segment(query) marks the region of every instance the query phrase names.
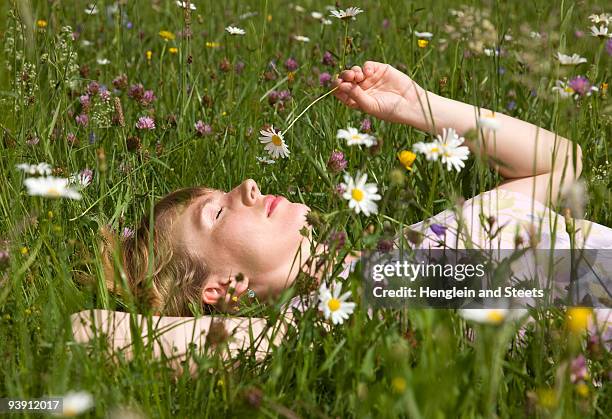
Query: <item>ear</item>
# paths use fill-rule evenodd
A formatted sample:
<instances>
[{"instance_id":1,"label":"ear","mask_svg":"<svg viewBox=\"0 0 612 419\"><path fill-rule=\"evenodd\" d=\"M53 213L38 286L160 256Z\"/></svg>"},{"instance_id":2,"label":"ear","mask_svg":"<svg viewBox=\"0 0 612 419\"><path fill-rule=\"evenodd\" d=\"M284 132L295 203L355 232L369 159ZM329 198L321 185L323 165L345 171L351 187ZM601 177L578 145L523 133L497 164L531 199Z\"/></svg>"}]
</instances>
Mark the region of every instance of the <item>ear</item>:
<instances>
[{"instance_id":1,"label":"ear","mask_svg":"<svg viewBox=\"0 0 612 419\"><path fill-rule=\"evenodd\" d=\"M223 277L216 275L211 275L207 280L202 290L202 301L207 304L212 305L216 305L222 301L229 304L232 297L236 297L238 298L247 291L249 284L249 279L240 273L236 276Z\"/></svg>"}]
</instances>

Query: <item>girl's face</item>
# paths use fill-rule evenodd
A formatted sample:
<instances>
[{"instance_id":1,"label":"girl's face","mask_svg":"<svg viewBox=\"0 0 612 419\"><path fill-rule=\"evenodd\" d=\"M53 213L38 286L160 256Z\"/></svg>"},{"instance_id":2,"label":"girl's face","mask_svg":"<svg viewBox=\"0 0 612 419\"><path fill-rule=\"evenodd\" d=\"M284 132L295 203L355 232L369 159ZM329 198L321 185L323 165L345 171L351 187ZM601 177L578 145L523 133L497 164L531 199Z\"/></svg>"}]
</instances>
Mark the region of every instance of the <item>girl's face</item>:
<instances>
[{"instance_id":1,"label":"girl's face","mask_svg":"<svg viewBox=\"0 0 612 419\"><path fill-rule=\"evenodd\" d=\"M202 258L210 270L212 284L217 278L217 282L224 283L240 272L248 279L249 288L253 289L259 298L276 295L292 283L298 272L310 255L310 243L308 238L301 235L300 230L307 225L305 216L310 209L305 205L291 202L280 196L262 195L255 181L248 179L228 193L217 191L196 198L177 219L173 228L174 237L187 249L197 256Z\"/></svg>"}]
</instances>

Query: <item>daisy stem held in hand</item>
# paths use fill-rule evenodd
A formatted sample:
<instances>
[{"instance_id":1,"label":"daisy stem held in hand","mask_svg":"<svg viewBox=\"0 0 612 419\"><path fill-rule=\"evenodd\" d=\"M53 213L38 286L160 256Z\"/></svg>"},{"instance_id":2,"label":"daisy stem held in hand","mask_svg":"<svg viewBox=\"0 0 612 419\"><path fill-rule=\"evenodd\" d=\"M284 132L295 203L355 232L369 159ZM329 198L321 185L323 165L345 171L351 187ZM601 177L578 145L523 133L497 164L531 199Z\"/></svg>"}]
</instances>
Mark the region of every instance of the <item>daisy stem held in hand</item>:
<instances>
[{"instance_id":1,"label":"daisy stem held in hand","mask_svg":"<svg viewBox=\"0 0 612 419\"><path fill-rule=\"evenodd\" d=\"M338 85L323 95L316 99L303 110L287 127L284 132L287 133L292 127L301 117L304 114L315 104L324 98L332 93L339 88L339 85Z\"/></svg>"}]
</instances>

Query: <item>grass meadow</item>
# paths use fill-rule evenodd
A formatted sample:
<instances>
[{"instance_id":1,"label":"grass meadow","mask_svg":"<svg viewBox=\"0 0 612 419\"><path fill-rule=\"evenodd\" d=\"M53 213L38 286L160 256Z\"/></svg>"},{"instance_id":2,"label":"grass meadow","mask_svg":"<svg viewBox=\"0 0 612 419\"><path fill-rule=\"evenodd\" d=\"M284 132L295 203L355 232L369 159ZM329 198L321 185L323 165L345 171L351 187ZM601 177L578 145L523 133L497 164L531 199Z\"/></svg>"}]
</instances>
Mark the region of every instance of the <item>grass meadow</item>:
<instances>
[{"instance_id":1,"label":"grass meadow","mask_svg":"<svg viewBox=\"0 0 612 419\"><path fill-rule=\"evenodd\" d=\"M518 336L519 325L508 321L498 325L468 323L452 310L380 310L370 319L360 303L361 278L353 274L348 281L357 309L345 323L332 326L315 308L298 317L299 332L291 333L261 363L244 354L238 367L214 354L193 354L199 374L175 377L167 363L142 349L132 361L112 362L102 341L88 347L72 343L69 314L89 308L139 310L138 305L109 295L104 286L99 252L100 228L106 226L128 235L161 196L180 187L202 185L228 190L253 177L264 193L280 194L310 206L318 216L315 236L331 231L345 233L344 248L374 249L389 240L403 228L452 206L457 196L471 197L494 186L501 178L472 156L461 172L448 172L419 155L409 172L401 165L396 154L431 136L404 125L385 123L351 110L330 95L317 102L284 133L291 155L272 161L258 139L260 130L272 125L284 131L307 106L330 90L329 81L340 69L372 60L389 63L409 75L428 91L512 115L554 131L578 143L583 151L587 199L584 218L612 227L609 166L612 105L608 88L612 65L610 38L592 36L590 15L611 11L604 1L387 1L342 2L338 8L359 7L365 11L349 21L331 17L326 1L194 1L195 11L169 0L117 1L3 0L0 4L0 205L0 397L31 398L83 390L94 398L84 417L351 417L368 418L391 417L432 418L455 417L609 417L612 407L610 356L602 337L569 328L564 309L532 311L533 322ZM347 173L366 172L383 197L377 215L354 214L335 190L343 175L327 163L333 151L344 152ZM55 177L78 176L81 200L30 196L23 182L28 175L16 165L48 162ZM375 136L379 143L369 148L351 147L336 137L337 130L352 125ZM280 305L244 309L242 314L274 318ZM580 54L587 62L561 66L556 52ZM245 35L230 35L226 26L243 28ZM574 79L573 89L552 89ZM434 34L431 38L417 36L414 31Z\"/></svg>"}]
</instances>

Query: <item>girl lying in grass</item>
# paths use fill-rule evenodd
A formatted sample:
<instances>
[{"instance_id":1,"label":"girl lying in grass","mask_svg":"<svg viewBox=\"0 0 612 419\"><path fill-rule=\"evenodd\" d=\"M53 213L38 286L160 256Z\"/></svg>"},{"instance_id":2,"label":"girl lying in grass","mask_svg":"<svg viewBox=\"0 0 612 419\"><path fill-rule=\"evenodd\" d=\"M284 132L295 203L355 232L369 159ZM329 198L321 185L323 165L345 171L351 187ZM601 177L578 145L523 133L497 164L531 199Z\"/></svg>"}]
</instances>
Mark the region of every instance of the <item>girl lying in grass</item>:
<instances>
[{"instance_id":1,"label":"girl lying in grass","mask_svg":"<svg viewBox=\"0 0 612 419\"><path fill-rule=\"evenodd\" d=\"M134 236L117 245L107 233L105 251L105 267L108 289L122 292L115 271L121 271L125 283L137 300L145 301L159 314L175 316L192 316L190 305L222 308L247 294L263 300L275 297L294 283L300 271L306 272L318 282L322 279L318 255L327 251L324 244L310 246L311 228L306 222L308 206L291 202L284 197L262 194L255 181L248 179L229 192L200 187L182 189L169 194L155 206L152 220L145 219ZM465 201L456 212L448 210L411 226L411 230L420 233L419 248L438 246L440 231L432 231L432 224L443 226L446 243L458 248L475 247L514 248L522 243L544 248L571 248L566 223L576 229L575 247L612 250L612 229L595 223L571 219L568 214L561 216L551 210L559 201L560 192L570 187L579 176L582 168L581 147L554 133L518 119L433 94L423 89L406 75L389 65L371 61L343 72L336 82L335 96L346 105L387 121L411 125L419 130L439 134L452 127L460 136L480 128L481 140L467 142L470 151L485 158L505 179L498 187ZM484 234L480 214L505 228L493 241ZM346 266L358 257L349 254L344 261ZM150 287L146 284L149 274L153 279Z\"/></svg>"}]
</instances>

